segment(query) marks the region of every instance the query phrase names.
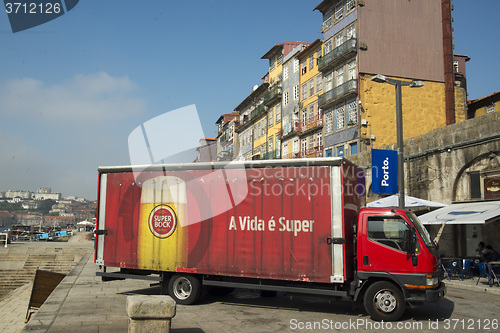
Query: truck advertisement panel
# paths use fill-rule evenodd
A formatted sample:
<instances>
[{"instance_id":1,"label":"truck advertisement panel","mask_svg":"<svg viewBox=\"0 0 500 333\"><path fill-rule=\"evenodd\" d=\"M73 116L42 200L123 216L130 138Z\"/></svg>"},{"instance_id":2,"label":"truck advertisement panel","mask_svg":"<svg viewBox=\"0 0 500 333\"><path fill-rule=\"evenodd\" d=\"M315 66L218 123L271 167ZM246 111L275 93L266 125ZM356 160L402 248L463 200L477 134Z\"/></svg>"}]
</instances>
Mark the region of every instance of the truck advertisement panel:
<instances>
[{"instance_id":1,"label":"truck advertisement panel","mask_svg":"<svg viewBox=\"0 0 500 333\"><path fill-rule=\"evenodd\" d=\"M343 219L344 213L343 202L348 203L347 214L355 220L359 205L353 190L358 180L354 171L352 178L344 177L350 184L353 196L339 202L333 202L332 191L344 192L343 178L332 181L332 166L309 166L305 167L287 167L228 169L218 172L208 169L189 170L147 171L135 177L132 171L100 173L100 202L104 202L99 212L99 229L106 230L106 235L98 240L101 254L96 254L105 266L147 270L181 272L330 283L332 275L333 258L343 259L345 252L345 244L332 245L330 241L334 232L332 210L336 214L340 224L336 228L336 237L346 237ZM340 250L339 255L333 256L333 246ZM347 235L352 236L352 222ZM340 267L345 271L344 261Z\"/></svg>"}]
</instances>

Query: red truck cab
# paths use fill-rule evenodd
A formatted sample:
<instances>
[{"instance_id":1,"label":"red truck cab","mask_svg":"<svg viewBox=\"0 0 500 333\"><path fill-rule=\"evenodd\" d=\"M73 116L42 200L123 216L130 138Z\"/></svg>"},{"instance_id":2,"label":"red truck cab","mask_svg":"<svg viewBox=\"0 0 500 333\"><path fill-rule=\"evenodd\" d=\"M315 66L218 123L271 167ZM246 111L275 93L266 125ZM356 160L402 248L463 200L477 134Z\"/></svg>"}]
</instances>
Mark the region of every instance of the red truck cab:
<instances>
[{"instance_id":1,"label":"red truck cab","mask_svg":"<svg viewBox=\"0 0 500 333\"><path fill-rule=\"evenodd\" d=\"M445 288L439 277L438 257L437 248L426 230L413 212L400 209L387 209L365 208L360 210L357 229L357 278L368 286L364 290L364 302L365 308L371 316L383 320L398 317L404 312L405 303L418 304L436 301L445 295Z\"/></svg>"}]
</instances>

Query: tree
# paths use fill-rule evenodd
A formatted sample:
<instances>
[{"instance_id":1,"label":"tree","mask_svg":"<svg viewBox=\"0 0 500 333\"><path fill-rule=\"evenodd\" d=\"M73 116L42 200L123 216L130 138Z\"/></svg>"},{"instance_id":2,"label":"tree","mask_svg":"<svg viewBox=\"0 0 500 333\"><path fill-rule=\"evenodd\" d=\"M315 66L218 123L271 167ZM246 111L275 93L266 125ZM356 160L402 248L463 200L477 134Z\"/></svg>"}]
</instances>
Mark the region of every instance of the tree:
<instances>
[{"instance_id":1,"label":"tree","mask_svg":"<svg viewBox=\"0 0 500 333\"><path fill-rule=\"evenodd\" d=\"M51 210L53 205L57 204L57 202L51 199L45 199L39 204L37 209L35 209L43 215L48 215L49 211Z\"/></svg>"}]
</instances>

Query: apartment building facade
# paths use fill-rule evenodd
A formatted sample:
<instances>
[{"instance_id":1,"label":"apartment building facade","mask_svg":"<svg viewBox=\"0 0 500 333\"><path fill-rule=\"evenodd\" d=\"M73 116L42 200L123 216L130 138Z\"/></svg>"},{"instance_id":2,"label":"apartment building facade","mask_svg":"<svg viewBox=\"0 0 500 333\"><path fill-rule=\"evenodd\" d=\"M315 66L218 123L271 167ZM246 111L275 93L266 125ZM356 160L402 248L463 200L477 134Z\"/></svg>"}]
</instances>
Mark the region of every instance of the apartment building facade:
<instances>
[{"instance_id":1,"label":"apartment building facade","mask_svg":"<svg viewBox=\"0 0 500 333\"><path fill-rule=\"evenodd\" d=\"M281 158L286 159L299 157L300 153L300 140L298 134L300 129L299 122L300 100L300 61L296 56L303 51L309 43L305 43L298 46L293 50L284 58L283 67L283 90L285 93L285 97L282 102L281 133L282 151Z\"/></svg>"},{"instance_id":2,"label":"apartment building facade","mask_svg":"<svg viewBox=\"0 0 500 333\"><path fill-rule=\"evenodd\" d=\"M232 112L232 113L221 115L216 122L218 129L217 141L216 160L219 161L230 161L234 159L238 154L238 138L236 134L236 128L239 124L240 116L238 112Z\"/></svg>"},{"instance_id":3,"label":"apartment building facade","mask_svg":"<svg viewBox=\"0 0 500 333\"><path fill-rule=\"evenodd\" d=\"M264 96L269 88L268 77L268 73L262 78L262 82L260 86L255 86L252 91L234 110L234 111L239 113L240 117L238 126L234 129L238 136L239 148L237 159L244 160L261 159L261 151L264 142L261 138L267 134L267 114L264 103Z\"/></svg>"},{"instance_id":4,"label":"apartment building facade","mask_svg":"<svg viewBox=\"0 0 500 333\"><path fill-rule=\"evenodd\" d=\"M434 129L465 119L464 110L455 110L455 94L454 83L450 0L437 1L433 0L410 1L382 0L359 1L355 0L326 0L315 6L323 15L323 54L318 64L324 79L324 92L319 96L318 103L325 117L324 144L325 156L349 156L366 149L379 147L396 141L395 114L395 90L393 86L372 81L373 75L380 74L393 79L405 81L420 80L426 85L420 89L403 88L402 97L405 139L426 133Z\"/></svg>"},{"instance_id":5,"label":"apartment building facade","mask_svg":"<svg viewBox=\"0 0 500 333\"><path fill-rule=\"evenodd\" d=\"M322 74L318 69L318 63L322 53L322 41L318 39L297 55L300 65L300 94L299 125L300 157L304 158L323 157L323 116L318 105L318 96L323 90Z\"/></svg>"}]
</instances>

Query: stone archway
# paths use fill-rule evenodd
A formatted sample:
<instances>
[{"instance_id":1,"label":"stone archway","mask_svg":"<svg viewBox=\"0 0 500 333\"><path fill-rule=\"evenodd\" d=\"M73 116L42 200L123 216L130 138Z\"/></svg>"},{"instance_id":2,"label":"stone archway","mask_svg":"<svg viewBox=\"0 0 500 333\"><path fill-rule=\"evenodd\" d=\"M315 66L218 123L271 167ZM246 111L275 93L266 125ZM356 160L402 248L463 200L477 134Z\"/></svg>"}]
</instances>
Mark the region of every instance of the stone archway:
<instances>
[{"instance_id":1,"label":"stone archway","mask_svg":"<svg viewBox=\"0 0 500 333\"><path fill-rule=\"evenodd\" d=\"M459 185L465 181L465 176L467 172L476 171L484 172L485 171L497 169L500 170L500 151L491 151L486 153L479 155L471 160L463 166L457 174L454 180L452 192L452 201L463 201L464 194L460 198L458 191ZM470 200L470 197L466 198Z\"/></svg>"}]
</instances>

